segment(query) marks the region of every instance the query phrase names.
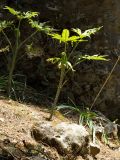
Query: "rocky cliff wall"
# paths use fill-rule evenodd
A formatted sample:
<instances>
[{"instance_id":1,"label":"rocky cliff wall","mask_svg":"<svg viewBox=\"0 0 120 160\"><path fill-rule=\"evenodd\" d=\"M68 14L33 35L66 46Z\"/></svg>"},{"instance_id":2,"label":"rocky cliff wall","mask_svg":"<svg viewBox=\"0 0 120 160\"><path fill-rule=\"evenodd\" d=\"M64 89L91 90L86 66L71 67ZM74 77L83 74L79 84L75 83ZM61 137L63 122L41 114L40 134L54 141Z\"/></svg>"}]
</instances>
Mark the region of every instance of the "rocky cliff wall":
<instances>
[{"instance_id":1,"label":"rocky cliff wall","mask_svg":"<svg viewBox=\"0 0 120 160\"><path fill-rule=\"evenodd\" d=\"M82 105L80 104L83 103L86 105L90 105L92 103L95 96L98 92L101 86L105 80L113 66L119 54L120 40L120 0L98 0L100 1L92 0L58 0L22 0L17 3L19 9L26 10L32 10L40 12L40 20L44 21L48 21L56 28L67 28L78 27L83 30L99 26L104 26L100 33L95 36L89 43L82 48L81 52L85 53L96 54L109 54L111 61L102 63L100 62L95 62L89 63L89 62L79 65L77 69L78 73L73 76L70 75L68 85L65 86L61 95L61 101L65 101L69 102L70 97L76 104ZM120 73L120 65L118 64L114 72L105 88L101 94L98 100L95 105L95 108L98 108L107 115L113 119L120 116ZM55 83L53 84L56 80L56 75L58 78L58 73L53 73L54 66L51 70L45 61L45 55L43 59L38 60L28 61L29 65L24 71L25 75L26 73L31 82L40 86L39 89L44 89L51 97L55 94L50 92L52 88L55 92ZM53 50L53 45L51 48L50 45L48 50L44 48L42 51L46 54L50 54ZM28 75L29 69L33 71L34 75L30 74ZM15 3L10 1L9 5L13 6Z\"/></svg>"}]
</instances>

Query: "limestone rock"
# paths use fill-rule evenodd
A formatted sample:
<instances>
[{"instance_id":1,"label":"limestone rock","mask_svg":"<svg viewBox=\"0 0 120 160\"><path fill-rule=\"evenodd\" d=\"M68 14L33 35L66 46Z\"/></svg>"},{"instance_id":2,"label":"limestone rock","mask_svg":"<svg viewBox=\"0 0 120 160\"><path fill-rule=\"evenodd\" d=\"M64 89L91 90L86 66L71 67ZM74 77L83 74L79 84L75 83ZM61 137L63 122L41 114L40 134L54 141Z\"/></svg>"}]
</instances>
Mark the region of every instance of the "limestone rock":
<instances>
[{"instance_id":1,"label":"limestone rock","mask_svg":"<svg viewBox=\"0 0 120 160\"><path fill-rule=\"evenodd\" d=\"M78 125L73 123L71 124L67 122L62 122L58 124L55 126L52 125L52 123L48 123L48 122L43 124L39 124L39 126L34 126L32 130L32 135L33 135L35 140L39 142L40 141L42 141L48 144L53 147L55 147L60 154L65 155L69 153L70 153L79 154L77 153L86 154L87 152L87 151L89 140L89 134L86 130L82 125Z\"/></svg>"}]
</instances>

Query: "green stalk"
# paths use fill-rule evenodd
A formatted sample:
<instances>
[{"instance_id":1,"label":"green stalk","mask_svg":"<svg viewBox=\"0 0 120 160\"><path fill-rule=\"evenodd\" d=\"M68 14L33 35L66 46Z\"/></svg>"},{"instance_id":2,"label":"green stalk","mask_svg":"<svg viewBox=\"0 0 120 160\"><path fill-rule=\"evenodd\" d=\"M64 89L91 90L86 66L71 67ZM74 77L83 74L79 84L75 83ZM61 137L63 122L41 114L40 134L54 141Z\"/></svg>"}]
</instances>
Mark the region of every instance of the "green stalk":
<instances>
[{"instance_id":1,"label":"green stalk","mask_svg":"<svg viewBox=\"0 0 120 160\"><path fill-rule=\"evenodd\" d=\"M12 80L13 74L15 68L17 56L18 54L18 50L20 38L20 34L19 36L20 32L20 26L21 20L20 20L17 28L16 29L16 33L15 37L16 35L16 40L15 49L12 50L13 54L12 60L9 73L8 80L8 95L10 98L10 93L12 84Z\"/></svg>"},{"instance_id":2,"label":"green stalk","mask_svg":"<svg viewBox=\"0 0 120 160\"><path fill-rule=\"evenodd\" d=\"M2 30L2 34L3 34L10 47L13 52L13 48L9 38L8 37L4 31L5 30Z\"/></svg>"},{"instance_id":3,"label":"green stalk","mask_svg":"<svg viewBox=\"0 0 120 160\"><path fill-rule=\"evenodd\" d=\"M15 66L17 55L17 51L13 53L12 63L11 64L9 73L8 82L8 96L10 96L10 94L12 83L12 79Z\"/></svg>"},{"instance_id":4,"label":"green stalk","mask_svg":"<svg viewBox=\"0 0 120 160\"><path fill-rule=\"evenodd\" d=\"M64 64L62 64L61 69L60 77L58 86L54 101L51 109L50 116L48 119L48 120L52 120L54 113L56 109L56 107L60 94L61 91L63 86L63 82L65 77L65 68ZM65 43L65 47L64 52L66 52L67 48L67 43Z\"/></svg>"},{"instance_id":5,"label":"green stalk","mask_svg":"<svg viewBox=\"0 0 120 160\"><path fill-rule=\"evenodd\" d=\"M79 41L77 42L76 43L68 57L68 59L69 59L77 47L80 42Z\"/></svg>"},{"instance_id":6,"label":"green stalk","mask_svg":"<svg viewBox=\"0 0 120 160\"><path fill-rule=\"evenodd\" d=\"M12 80L13 74L15 68L17 56L20 48L31 38L39 31L36 31L34 32L22 42L19 44L20 39L18 31L19 32L20 32L19 28L20 30L20 22L21 22L20 20L18 26L16 30L18 30L16 33L16 43L15 50L12 49L13 55L12 62L10 68L8 80L8 96L10 96L10 92L12 84ZM11 44L10 41L9 44Z\"/></svg>"},{"instance_id":7,"label":"green stalk","mask_svg":"<svg viewBox=\"0 0 120 160\"><path fill-rule=\"evenodd\" d=\"M50 115L49 120L51 120L53 116L56 109L56 107L60 94L61 90L63 86L63 82L65 74L65 69L64 64L61 69L60 78L57 90L56 94L52 107Z\"/></svg>"},{"instance_id":8,"label":"green stalk","mask_svg":"<svg viewBox=\"0 0 120 160\"><path fill-rule=\"evenodd\" d=\"M16 35L16 47L14 52L13 50L13 56L10 68L8 80L8 96L10 96L10 92L12 84L12 80L13 74L15 67L17 57L18 53L18 48L19 38L17 34Z\"/></svg>"}]
</instances>

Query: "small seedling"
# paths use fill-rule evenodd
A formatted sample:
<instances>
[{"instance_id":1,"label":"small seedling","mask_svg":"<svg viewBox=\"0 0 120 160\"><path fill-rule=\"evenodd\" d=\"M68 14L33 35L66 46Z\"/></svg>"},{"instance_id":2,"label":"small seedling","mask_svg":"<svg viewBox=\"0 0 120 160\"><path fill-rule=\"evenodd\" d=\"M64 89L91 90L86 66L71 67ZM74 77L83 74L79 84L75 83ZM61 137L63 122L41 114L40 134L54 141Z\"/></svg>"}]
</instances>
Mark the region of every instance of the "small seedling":
<instances>
[{"instance_id":1,"label":"small seedling","mask_svg":"<svg viewBox=\"0 0 120 160\"><path fill-rule=\"evenodd\" d=\"M93 56L87 55L83 55L85 56L79 55L76 56L73 54L75 50L79 43L88 41L88 37L89 39L90 37L101 29L101 27L97 28L95 28L87 30L86 31L82 33L80 29L72 29L72 36L69 34L71 34L70 30L64 28L61 34L57 33L53 33L48 35L52 37L52 38L58 40L60 44L64 44L64 48L63 52L59 53L58 56L59 57L53 57L48 59L48 62L50 62L54 64L57 63L57 65L60 70L60 77L56 93L54 101L52 105L51 111L50 115L49 120L51 120L54 114L54 112L57 108L58 98L59 100L60 93L66 81L65 82L65 78L67 74L67 72L71 70L73 72L75 71L74 67L80 63L86 60L107 60L106 57L106 55L102 56L103 55L91 55ZM72 49L69 53L69 46L72 45Z\"/></svg>"},{"instance_id":2,"label":"small seedling","mask_svg":"<svg viewBox=\"0 0 120 160\"><path fill-rule=\"evenodd\" d=\"M6 5L5 10L6 10L10 12L13 16L15 16L18 22L17 25L12 21L0 21L0 31L4 36L6 40L9 45L10 51L12 54L12 60L9 65L9 69L8 84L7 90L8 94L9 97L10 95L10 94L12 86L12 80L14 71L16 64L17 58L21 48L25 45L28 40L29 40L40 31L43 31L47 33L51 31L52 29L44 23L40 23L37 21L35 21L32 19L38 16L38 12L29 12L31 11L25 12L17 11L7 6ZM28 22L30 26L31 27L35 29L28 37L23 40L22 41L21 29L21 25L23 21ZM15 38L15 43L8 37L7 32L5 29L7 28L9 27L13 30L13 34Z\"/></svg>"}]
</instances>

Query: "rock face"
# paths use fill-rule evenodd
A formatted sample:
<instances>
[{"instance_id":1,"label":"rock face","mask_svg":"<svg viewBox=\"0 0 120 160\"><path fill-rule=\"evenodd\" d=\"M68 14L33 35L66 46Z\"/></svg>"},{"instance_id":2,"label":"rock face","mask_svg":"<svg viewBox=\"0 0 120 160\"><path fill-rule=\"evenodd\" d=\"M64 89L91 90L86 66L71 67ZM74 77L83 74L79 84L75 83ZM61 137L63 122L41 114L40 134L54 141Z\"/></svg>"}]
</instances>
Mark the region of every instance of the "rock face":
<instances>
[{"instance_id":1,"label":"rock face","mask_svg":"<svg viewBox=\"0 0 120 160\"><path fill-rule=\"evenodd\" d=\"M116 60L117 55L119 55L120 39L120 0L98 0L100 1L92 0L68 0L61 0L63 1L55 0L50 1L46 0L36 0L38 1L30 0L21 0L19 5L20 9L27 10L32 10L40 12L40 17L42 21L48 21L56 28L67 28L78 27L83 30L94 27L99 26L104 26L100 33L95 36L94 40L91 40L88 44L84 46L84 50L80 48L82 53L99 54L108 54L112 60L106 63L86 63L79 65L77 69L77 74L73 77L69 75L69 80L68 84L64 89L61 96L61 101L68 101L68 97L72 99L76 104L80 105L81 103L85 103L86 106L92 104L93 100L109 73ZM119 73L120 67L119 63L116 69L97 102L96 101L95 107L98 108L108 116L112 118L113 120L120 117L120 82L120 75ZM36 88L43 89L48 93L48 96L53 96L53 93L51 93L51 90L56 90L56 86L52 84L58 78L58 74L54 73L54 69L50 69L46 64L45 56L44 58L40 58L39 63L35 61L29 61L27 66L22 63L23 68L21 68L31 82L29 83L34 83ZM44 55L48 54L52 54L58 50L53 51L53 45L47 41L49 45L48 49L44 44L43 49ZM12 0L10 5L15 4Z\"/></svg>"},{"instance_id":2,"label":"rock face","mask_svg":"<svg viewBox=\"0 0 120 160\"><path fill-rule=\"evenodd\" d=\"M60 122L62 123L55 125L57 126L52 126L50 123L48 126L48 123L40 124L38 125L40 126L34 126L32 132L32 134L37 142L42 141L48 144L57 149L58 153L62 154L60 155L65 155L74 153L74 155L80 154L81 155L85 154L84 155L88 153L88 148L87 150L89 143L89 135L85 128L83 126L72 123L72 124L65 122Z\"/></svg>"},{"instance_id":3,"label":"rock face","mask_svg":"<svg viewBox=\"0 0 120 160\"><path fill-rule=\"evenodd\" d=\"M33 8L31 9L40 11L40 16L45 20L49 20L54 23L55 26L60 28L63 27L69 27L67 28L74 27L78 27L83 29L98 26L104 26L102 37L103 41L98 43L101 43L112 48L118 47L120 42L119 40L120 36L119 30L120 18L119 19L120 9L119 11L120 4L119 0L98 0L100 1L93 0L89 0L89 2L86 0L69 0L69 4L67 0L60 1L58 0L52 0L50 1L46 0L42 1L40 0L36 1L32 0L22 0L17 2L21 4L21 5L23 9L26 8L28 9Z\"/></svg>"}]
</instances>

